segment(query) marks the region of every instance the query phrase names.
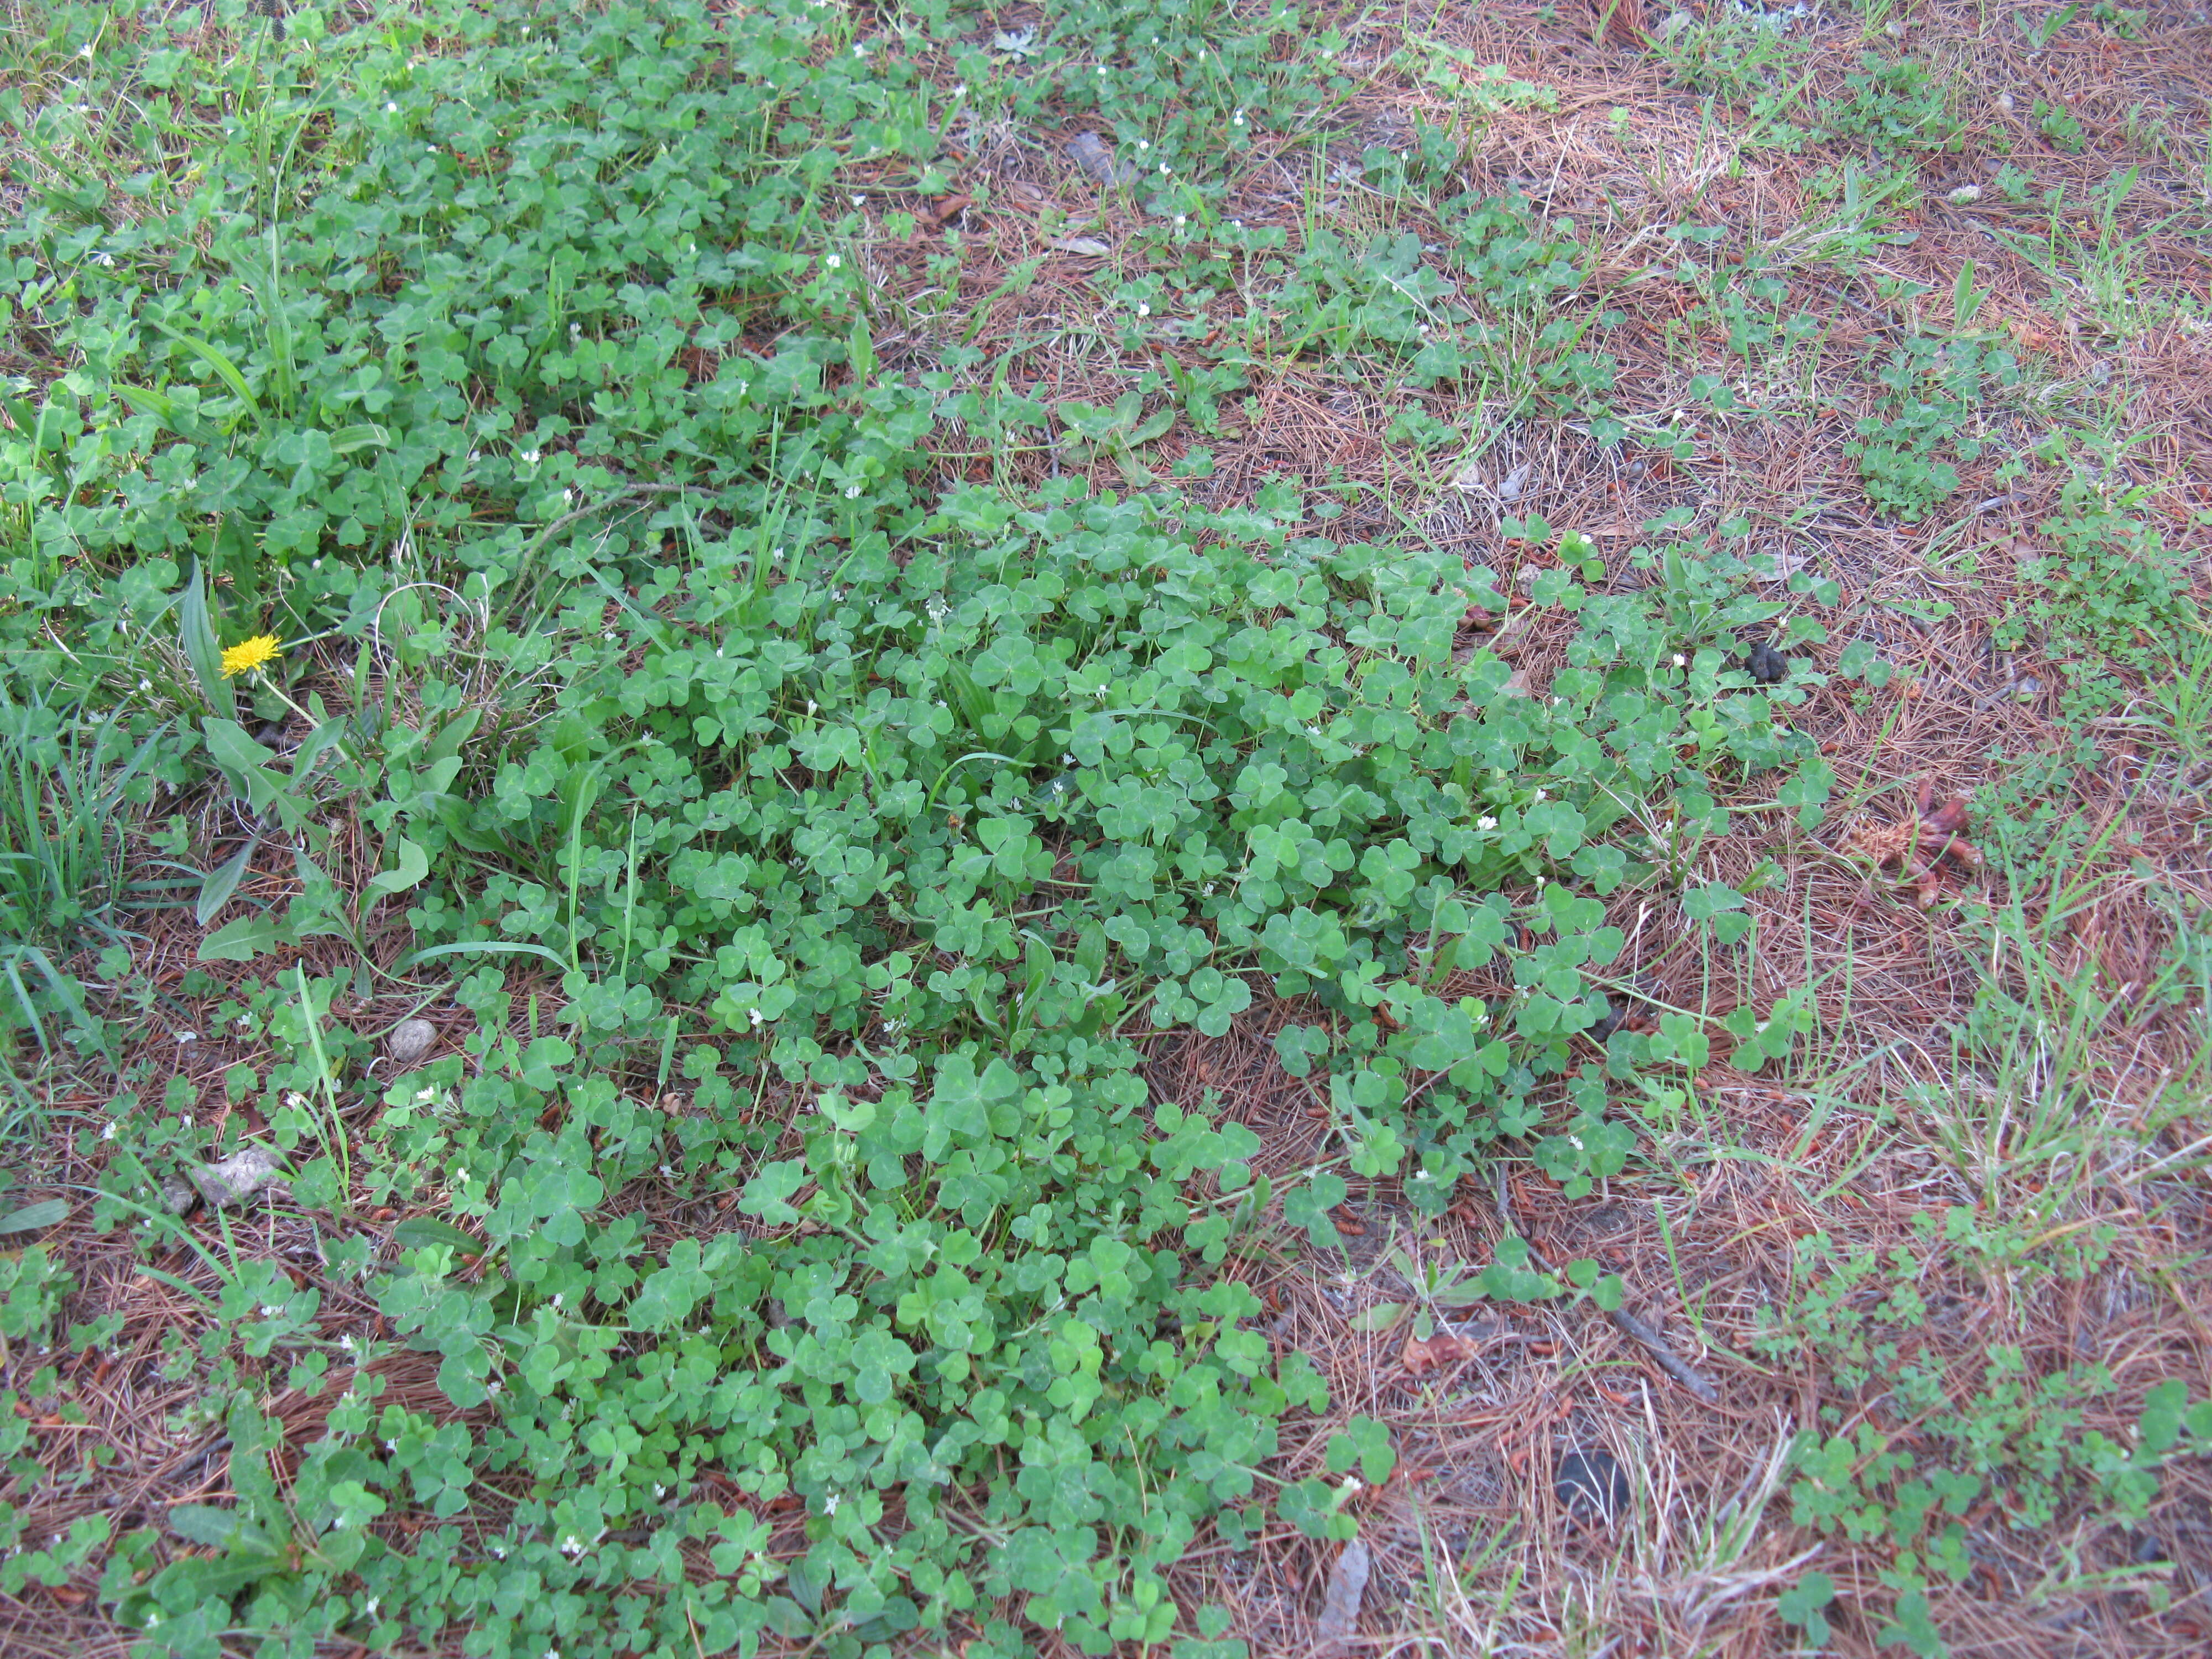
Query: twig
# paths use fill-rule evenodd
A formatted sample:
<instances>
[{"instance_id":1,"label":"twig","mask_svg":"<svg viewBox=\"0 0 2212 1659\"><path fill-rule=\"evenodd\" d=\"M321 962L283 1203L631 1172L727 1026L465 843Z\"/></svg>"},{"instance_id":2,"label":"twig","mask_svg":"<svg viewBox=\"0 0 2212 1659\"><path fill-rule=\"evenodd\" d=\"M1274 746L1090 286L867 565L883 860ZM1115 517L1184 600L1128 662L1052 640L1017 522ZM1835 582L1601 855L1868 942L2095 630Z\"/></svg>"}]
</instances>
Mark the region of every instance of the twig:
<instances>
[{"instance_id":1,"label":"twig","mask_svg":"<svg viewBox=\"0 0 2212 1659\"><path fill-rule=\"evenodd\" d=\"M1605 1310L1607 1317L1619 1330L1644 1348L1662 1370L1705 1403L1718 1403L1718 1390L1710 1381L1671 1350L1654 1326L1623 1308ZM1532 1261L1540 1272L1553 1273L1552 1266L1519 1224L1509 1198L1503 1164L1492 1164L1495 1202L1500 1218L1522 1237Z\"/></svg>"}]
</instances>

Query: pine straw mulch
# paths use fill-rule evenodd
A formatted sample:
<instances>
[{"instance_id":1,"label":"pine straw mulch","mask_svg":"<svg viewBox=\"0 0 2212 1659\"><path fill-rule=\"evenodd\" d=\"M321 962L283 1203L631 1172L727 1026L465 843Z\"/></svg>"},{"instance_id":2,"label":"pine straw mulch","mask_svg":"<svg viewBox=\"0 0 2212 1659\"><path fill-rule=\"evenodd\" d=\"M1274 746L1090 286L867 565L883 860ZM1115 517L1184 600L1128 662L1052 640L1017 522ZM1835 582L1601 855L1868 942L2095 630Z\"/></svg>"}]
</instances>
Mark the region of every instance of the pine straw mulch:
<instances>
[{"instance_id":1,"label":"pine straw mulch","mask_svg":"<svg viewBox=\"0 0 2212 1659\"><path fill-rule=\"evenodd\" d=\"M1929 1267L1924 1340L1965 1388L1999 1344L2018 1345L2034 1374L2101 1361L2117 1384L2084 1425L2124 1439L2143 1389L2166 1376L2212 1388L2204 1253L2212 1238L2190 1107L2203 1099L2203 1009L2132 1002L2172 937L2158 887L2212 902L2203 778L2115 727L2108 764L2061 777L2045 803L2112 832L2060 887L2013 891L1997 871L1954 875L1936 908L1850 854L1854 826L1904 818L1921 783L1969 793L2057 744L2054 667L1988 647L2057 492L2048 471L2001 485L1996 465L2035 435L2020 416L1961 474L1970 525L1948 541L1868 513L1839 449L1870 398L1866 360L1894 334L1870 278L1921 282L1937 320L1966 257L2048 408L2108 410L2139 440L2119 465L2190 548L2190 512L2212 504L2212 377L2206 332L2185 312L2120 341L1994 234L2043 226L1988 183L2007 154L2075 190L2141 167L2116 218L2152 298L2212 295L2194 223L2200 187L2172 148L2140 143L2148 117L2200 126L2212 94L2212 34L2201 9L2161 3L2131 42L2077 23L2033 53L2017 28L1947 5L1905 17L1903 45L1960 78L1972 126L1964 150L1928 161L1911 244L1881 246L1856 279L1821 266L1790 269L1790 306L1820 316L1827 331L1784 374L1688 333L1660 233L1674 223L1723 223L1730 256L1802 240L1824 155L1755 156L1633 43L1594 46L1573 8L1370 9L1345 17L1363 90L1332 121L1327 149L1339 212L1379 216L1356 184L1359 153L1445 114L1432 93L1389 66L1409 34L1449 40L1561 89L1557 116L1502 115L1478 140L1470 179L1602 228L1621 409L1673 416L1694 373L1724 373L1759 418L1695 416L1698 455L1681 465L1600 452L1576 428L1388 388L1370 364L1280 363L1214 449L1213 500L1227 505L1278 477L1372 487L1339 526L1377 538L1416 530L1513 582L1536 556L1499 541L1499 514L1534 512L1594 537L1614 581L1651 519L1686 506L1691 539L1749 514L1767 550L1844 585L1830 638L1871 638L1900 671L1870 696L1832 685L1802 712L1839 775L1837 810L1809 833L1770 811L1700 853L1699 876L1734 883L1771 860L1778 879L1753 894L1757 957L1696 949L1666 903L1630 894L1611 908L1629 941L1619 972L1654 1004L1720 1012L1814 984L1819 1029L1779 1079L1711 1064L1695 1081L1703 1113L1654 1138L1655 1166L1577 1200L1523 1173L1509 1222L1555 1260L1589 1255L1625 1277L1631 1302L1720 1392L1702 1404L1588 1308L1508 1310L1471 1329L1467 1358L1414 1375L1400 1331L1367 1333L1360 1314L1402 1293L1392 1252L1479 1265L1510 1229L1490 1194L1469 1188L1439 1224L1422 1224L1389 1182L1356 1188L1339 1252L1240 1257L1282 1351L1312 1354L1332 1384L1330 1418L1287 1425L1276 1476L1313 1473L1330 1433L1354 1414L1392 1425L1400 1471L1353 1503L1375 1565L1354 1651L1771 1654L1788 1645L1771 1598L1814 1566L1838 1583L1837 1650L1872 1653L1885 1554L1792 1523L1781 1449L1828 1407L1897 1437L1912 1431L1815 1371L1755 1357L1764 1311L1790 1304L1796 1241L1823 1231L1850 1249L1918 1248L1912 1218L1962 1204L1994 1225L2032 1205L2051 1237L2110 1222L2118 1231L2103 1267L2025 1297L2010 1275ZM34 1452L52 1472L29 1514L38 1534L97 1510L124 1530L228 1492L222 1425L205 1415L205 1369L165 1364L165 1338L202 1328L201 1310L80 1217L48 1238L80 1279L66 1317L124 1316L112 1354L8 1354L0 1383L25 1396L34 1365L59 1364L85 1419L33 1419ZM1956 1653L2194 1654L2212 1639L2212 1469L2173 1465L2140 1534L2078 1509L2023 1531L1994 1511L1971 1516L1975 1573L1934 1602ZM981 338L1011 343L1014 385L1109 404L1133 372L1099 325L1115 260L1052 248L1042 209L1060 209L1116 251L1138 222L1130 204L1098 198L1063 152L1062 131L969 133L961 307L986 300L1020 258L1048 256L1034 288L990 301ZM1213 1104L1260 1132L1271 1173L1299 1170L1331 1141L1322 1102L1276 1064L1269 1036L1300 1011L1264 1000L1221 1040L1163 1040L1151 1072L1158 1098ZM2069 1050L2070 1078L2030 1055L2009 1079L1962 1067L1950 1046L1987 986L2029 988L1979 919L2009 902L2061 980L2077 975L2111 1006ZM1255 1655L1307 1653L1334 1552L1277 1527L1246 1551L1202 1542L1177 1572L1181 1596L1226 1604ZM88 1577L0 1601L0 1648L21 1655L121 1655ZM375 1338L374 1309L322 1266L314 1222L277 1210L234 1223L234 1243L322 1292L325 1333ZM1636 1477L1632 1509L1607 1526L1566 1514L1552 1487L1559 1457L1608 1449ZM943 343L921 320L922 248L878 243L869 252L889 313L917 319L877 339L893 367ZM1301 225L1308 178L1304 151L1253 158L1232 209L1250 224ZM142 1053L210 1092L257 1045L214 1030L179 1045L165 1018ZM1384 435L1413 398L1469 434L1470 464L1435 477ZM669 1237L731 1225L714 1202L669 1188L623 1194ZM422 1355L380 1358L388 1397L449 1416ZM40 1159L42 1182L89 1183L103 1149L82 1127ZM1816 96L1859 66L1844 20L1815 16ZM1043 444L945 465L1034 484L1064 463ZM1511 659L1540 695L1565 642L1540 623L1510 636ZM2089 1116L2082 1145L2052 1148L2019 1121L2043 1098ZM218 1004L175 993L190 941L160 939L149 959L179 1023ZM2090 137L2079 157L2048 147L2031 111L2061 97ZM291 1394L266 1381L293 1444L311 1439L329 1394ZM1760 1516L1733 1556L1712 1540L1729 1513ZM197 1256L181 1250L149 1265L213 1289ZM1201 440L1179 427L1146 454L1160 468ZM380 1004L339 1012L366 1031L409 1011ZM96 1125L101 1099L88 1092L54 1103ZM1012 6L987 29L1046 20Z\"/></svg>"}]
</instances>

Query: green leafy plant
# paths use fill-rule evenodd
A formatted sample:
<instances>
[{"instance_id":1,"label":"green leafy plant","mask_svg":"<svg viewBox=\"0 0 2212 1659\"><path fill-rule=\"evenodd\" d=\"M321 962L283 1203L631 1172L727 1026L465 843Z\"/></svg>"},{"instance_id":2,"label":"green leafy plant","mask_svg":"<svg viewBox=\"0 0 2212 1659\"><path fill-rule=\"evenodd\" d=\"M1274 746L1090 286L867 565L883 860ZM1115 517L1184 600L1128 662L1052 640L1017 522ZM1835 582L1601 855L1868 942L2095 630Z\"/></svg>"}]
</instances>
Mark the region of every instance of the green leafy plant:
<instances>
[{"instance_id":1,"label":"green leafy plant","mask_svg":"<svg viewBox=\"0 0 2212 1659\"><path fill-rule=\"evenodd\" d=\"M1921 1244L1896 1246L1885 1260L1869 1251L1844 1256L1823 1237L1805 1241L1801 1260L1808 1272L1786 1309L1771 1314L1758 1347L1771 1355L1809 1349L1837 1392L1854 1401L1846 1431L1842 1406L1824 1407L1825 1429L1800 1435L1790 1497L1797 1523L1893 1553L1881 1579L1897 1595L1881 1639L1930 1656L1948 1650L1930 1617L1928 1589L1941 1581L1960 1582L1972 1571L1966 1516L1994 1512L2015 1530L2046 1527L2062 1505L2087 1496L2120 1519L2139 1519L2157 1489L2157 1468L2186 1437L2212 1425L2212 1401L2189 1406L2185 1384L2168 1379L2148 1394L2131 1446L2083 1425L2087 1407L2113 1393L2113 1379L2101 1366L2047 1364L2022 1347L1997 1343L1954 1359L1951 1338L1930 1312L1929 1273L1971 1263L1997 1263L2032 1279L2081 1276L2105 1248L2094 1240L2045 1255L2023 1231L1984 1221L1965 1207L1913 1218ZM1818 1639L1808 1617L1819 1606L1794 1590L1781 1611Z\"/></svg>"},{"instance_id":2,"label":"green leafy plant","mask_svg":"<svg viewBox=\"0 0 2212 1659\"><path fill-rule=\"evenodd\" d=\"M2112 495L2093 479L2077 473L2063 484L2058 511L2041 526L2057 549L2023 562L2021 575L2039 590L2023 611L2006 619L1996 633L2001 644L2015 647L2034 629L2061 650L2147 670L2159 665L2188 634L2195 614L2189 600L2190 584L2181 556L2166 550L2157 528L2131 513L2146 493L2136 487Z\"/></svg>"}]
</instances>

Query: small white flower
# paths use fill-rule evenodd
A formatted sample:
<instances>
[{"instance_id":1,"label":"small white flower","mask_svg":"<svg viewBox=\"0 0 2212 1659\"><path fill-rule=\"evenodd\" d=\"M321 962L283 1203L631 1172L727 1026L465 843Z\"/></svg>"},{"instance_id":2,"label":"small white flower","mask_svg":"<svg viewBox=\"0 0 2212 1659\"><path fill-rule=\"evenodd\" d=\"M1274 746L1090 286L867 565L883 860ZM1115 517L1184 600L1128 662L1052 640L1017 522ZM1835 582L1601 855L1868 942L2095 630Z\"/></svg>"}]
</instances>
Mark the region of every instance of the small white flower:
<instances>
[{"instance_id":1,"label":"small white flower","mask_svg":"<svg viewBox=\"0 0 2212 1659\"><path fill-rule=\"evenodd\" d=\"M853 55L857 58L863 58L867 55L866 45L862 43L855 43L853 48Z\"/></svg>"},{"instance_id":2,"label":"small white flower","mask_svg":"<svg viewBox=\"0 0 2212 1659\"><path fill-rule=\"evenodd\" d=\"M1171 175L1172 169L1170 164L1163 162L1158 165L1158 172L1164 178Z\"/></svg>"},{"instance_id":3,"label":"small white flower","mask_svg":"<svg viewBox=\"0 0 2212 1659\"><path fill-rule=\"evenodd\" d=\"M862 493L861 487L856 483L848 487L844 492L845 497L849 500L857 500Z\"/></svg>"},{"instance_id":4,"label":"small white flower","mask_svg":"<svg viewBox=\"0 0 2212 1659\"><path fill-rule=\"evenodd\" d=\"M839 1494L830 1493L825 1499L825 1513L832 1516L836 1513L841 1501Z\"/></svg>"},{"instance_id":5,"label":"small white flower","mask_svg":"<svg viewBox=\"0 0 2212 1659\"><path fill-rule=\"evenodd\" d=\"M151 691L152 687L151 679L141 678L138 688L141 692Z\"/></svg>"},{"instance_id":6,"label":"small white flower","mask_svg":"<svg viewBox=\"0 0 2212 1659\"><path fill-rule=\"evenodd\" d=\"M296 1109L305 1108L308 1104L307 1097L302 1093L295 1091L286 1093L285 1103L288 1107Z\"/></svg>"},{"instance_id":7,"label":"small white flower","mask_svg":"<svg viewBox=\"0 0 2212 1659\"><path fill-rule=\"evenodd\" d=\"M366 1616L373 1617L377 1613L380 1602L380 1597L373 1595L366 1599L363 1610Z\"/></svg>"},{"instance_id":8,"label":"small white flower","mask_svg":"<svg viewBox=\"0 0 2212 1659\"><path fill-rule=\"evenodd\" d=\"M387 1453L397 1453L397 1440L387 1438L384 1443Z\"/></svg>"},{"instance_id":9,"label":"small white flower","mask_svg":"<svg viewBox=\"0 0 2212 1659\"><path fill-rule=\"evenodd\" d=\"M669 1164L663 1163L659 1167L659 1172L663 1179L672 1179L674 1175L672 1169Z\"/></svg>"},{"instance_id":10,"label":"small white flower","mask_svg":"<svg viewBox=\"0 0 2212 1659\"><path fill-rule=\"evenodd\" d=\"M259 1310L262 1317L265 1319L272 1319L278 1316L282 1311L281 1308L274 1304L262 1304Z\"/></svg>"},{"instance_id":11,"label":"small white flower","mask_svg":"<svg viewBox=\"0 0 2212 1659\"><path fill-rule=\"evenodd\" d=\"M865 195L856 194L851 198L853 205L857 209L865 207L866 200Z\"/></svg>"},{"instance_id":12,"label":"small white flower","mask_svg":"<svg viewBox=\"0 0 2212 1659\"><path fill-rule=\"evenodd\" d=\"M764 1023L764 1017L757 1006L749 1009L750 1028L757 1030L762 1027Z\"/></svg>"},{"instance_id":13,"label":"small white flower","mask_svg":"<svg viewBox=\"0 0 2212 1659\"><path fill-rule=\"evenodd\" d=\"M580 337L582 331L580 324L573 322L568 325L568 337L573 342Z\"/></svg>"},{"instance_id":14,"label":"small white flower","mask_svg":"<svg viewBox=\"0 0 2212 1659\"><path fill-rule=\"evenodd\" d=\"M187 1030L178 1031L175 1035L175 1040L179 1043L191 1043L198 1041L198 1037L196 1032Z\"/></svg>"},{"instance_id":15,"label":"small white flower","mask_svg":"<svg viewBox=\"0 0 2212 1659\"><path fill-rule=\"evenodd\" d=\"M1187 222L1187 216L1180 214L1175 216L1174 223L1177 228L1183 228Z\"/></svg>"},{"instance_id":16,"label":"small white flower","mask_svg":"<svg viewBox=\"0 0 2212 1659\"><path fill-rule=\"evenodd\" d=\"M1139 140L1135 147L1140 153L1150 149L1148 141Z\"/></svg>"},{"instance_id":17,"label":"small white flower","mask_svg":"<svg viewBox=\"0 0 2212 1659\"><path fill-rule=\"evenodd\" d=\"M355 1340L350 1333L341 1334L337 1345L343 1350L349 1352L355 1349Z\"/></svg>"},{"instance_id":18,"label":"small white flower","mask_svg":"<svg viewBox=\"0 0 2212 1659\"><path fill-rule=\"evenodd\" d=\"M571 1534L564 1537L560 1547L562 1552L573 1557L580 1556L586 1547L575 1534Z\"/></svg>"},{"instance_id":19,"label":"small white flower","mask_svg":"<svg viewBox=\"0 0 2212 1659\"><path fill-rule=\"evenodd\" d=\"M1671 658L1672 665L1678 669L1685 667L1687 660L1685 653L1676 653Z\"/></svg>"},{"instance_id":20,"label":"small white flower","mask_svg":"<svg viewBox=\"0 0 2212 1659\"><path fill-rule=\"evenodd\" d=\"M1064 766L1073 767L1077 764L1076 757L1071 753L1064 753L1062 757L1062 763Z\"/></svg>"},{"instance_id":21,"label":"small white flower","mask_svg":"<svg viewBox=\"0 0 2212 1659\"><path fill-rule=\"evenodd\" d=\"M1478 819L1477 828L1482 831L1494 831L1498 827L1498 821L1494 817L1484 816Z\"/></svg>"},{"instance_id":22,"label":"small white flower","mask_svg":"<svg viewBox=\"0 0 2212 1659\"><path fill-rule=\"evenodd\" d=\"M192 1114L187 1113L182 1115L181 1121L184 1127L190 1127L193 1126L194 1120Z\"/></svg>"},{"instance_id":23,"label":"small white flower","mask_svg":"<svg viewBox=\"0 0 2212 1659\"><path fill-rule=\"evenodd\" d=\"M118 1126L112 1121L104 1127L100 1139L104 1141L111 1141L115 1139Z\"/></svg>"},{"instance_id":24,"label":"small white flower","mask_svg":"<svg viewBox=\"0 0 2212 1659\"><path fill-rule=\"evenodd\" d=\"M1347 1475L1343 1484L1342 1490L1347 1494L1353 1494L1364 1490L1364 1483L1356 1476Z\"/></svg>"},{"instance_id":25,"label":"small white flower","mask_svg":"<svg viewBox=\"0 0 2212 1659\"><path fill-rule=\"evenodd\" d=\"M1536 802L1543 802L1548 799L1548 793L1546 789L1540 787L1534 792L1533 799Z\"/></svg>"},{"instance_id":26,"label":"small white flower","mask_svg":"<svg viewBox=\"0 0 2212 1659\"><path fill-rule=\"evenodd\" d=\"M1137 314L1139 318L1149 316L1151 309L1148 303L1140 302L1137 307Z\"/></svg>"},{"instance_id":27,"label":"small white flower","mask_svg":"<svg viewBox=\"0 0 2212 1659\"><path fill-rule=\"evenodd\" d=\"M842 260L840 256L832 253L825 260L826 268L832 270L842 269Z\"/></svg>"},{"instance_id":28,"label":"small white flower","mask_svg":"<svg viewBox=\"0 0 2212 1659\"><path fill-rule=\"evenodd\" d=\"M809 698L806 704L806 713L811 717L817 714L817 705L815 700Z\"/></svg>"},{"instance_id":29,"label":"small white flower","mask_svg":"<svg viewBox=\"0 0 2212 1659\"><path fill-rule=\"evenodd\" d=\"M520 458L524 464L533 466L538 464L542 459L542 451L533 448L522 453Z\"/></svg>"},{"instance_id":30,"label":"small white flower","mask_svg":"<svg viewBox=\"0 0 2212 1659\"><path fill-rule=\"evenodd\" d=\"M252 1016L248 1014L241 1014L235 1021L236 1025L241 1029L250 1028L252 1022Z\"/></svg>"}]
</instances>

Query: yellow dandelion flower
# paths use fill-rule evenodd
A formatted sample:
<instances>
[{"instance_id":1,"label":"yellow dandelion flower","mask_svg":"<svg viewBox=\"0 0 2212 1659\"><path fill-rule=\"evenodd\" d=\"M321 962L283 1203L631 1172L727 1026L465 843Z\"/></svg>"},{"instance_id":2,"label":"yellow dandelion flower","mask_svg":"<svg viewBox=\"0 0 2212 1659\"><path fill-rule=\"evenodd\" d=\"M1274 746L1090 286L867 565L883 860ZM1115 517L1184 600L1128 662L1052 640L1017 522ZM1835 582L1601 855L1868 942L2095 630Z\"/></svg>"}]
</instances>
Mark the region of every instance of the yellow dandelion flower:
<instances>
[{"instance_id":1,"label":"yellow dandelion flower","mask_svg":"<svg viewBox=\"0 0 2212 1659\"><path fill-rule=\"evenodd\" d=\"M279 656L279 642L276 636L264 635L248 639L223 651L221 660L221 671L227 678L259 668Z\"/></svg>"}]
</instances>

